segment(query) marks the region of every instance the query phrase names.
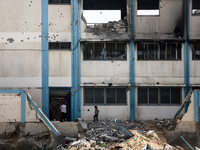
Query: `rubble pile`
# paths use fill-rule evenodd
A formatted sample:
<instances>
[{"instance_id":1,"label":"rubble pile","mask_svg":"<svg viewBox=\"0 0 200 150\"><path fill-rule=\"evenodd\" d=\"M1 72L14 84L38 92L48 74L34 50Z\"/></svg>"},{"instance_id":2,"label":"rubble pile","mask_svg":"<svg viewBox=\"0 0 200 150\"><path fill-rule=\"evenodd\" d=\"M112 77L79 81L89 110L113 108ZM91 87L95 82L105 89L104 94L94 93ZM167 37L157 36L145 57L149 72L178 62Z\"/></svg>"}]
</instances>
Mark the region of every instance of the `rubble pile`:
<instances>
[{"instance_id":1,"label":"rubble pile","mask_svg":"<svg viewBox=\"0 0 200 150\"><path fill-rule=\"evenodd\" d=\"M166 119L160 120L156 119L154 120L148 121L144 121L140 122L137 126L131 124L127 125L128 130L129 129L142 130L142 129L145 130L152 130L154 128L158 128L156 129L160 130L164 128L167 130L171 130L170 131L175 129L177 122L176 122L172 119Z\"/></svg>"},{"instance_id":2,"label":"rubble pile","mask_svg":"<svg viewBox=\"0 0 200 150\"><path fill-rule=\"evenodd\" d=\"M88 131L85 133L86 139L91 140L93 140L97 142L97 144L107 143L111 141L114 142L122 142L130 136L127 136L122 130L118 129L116 125L117 125L116 122L112 121L101 121L97 122L89 122L88 125Z\"/></svg>"},{"instance_id":3,"label":"rubble pile","mask_svg":"<svg viewBox=\"0 0 200 150\"><path fill-rule=\"evenodd\" d=\"M106 28L110 31L112 32L125 33L127 30L127 25L126 21L120 20L118 21L110 21L107 23L98 24L90 25L86 26L89 28Z\"/></svg>"},{"instance_id":4,"label":"rubble pile","mask_svg":"<svg viewBox=\"0 0 200 150\"><path fill-rule=\"evenodd\" d=\"M89 122L87 123L83 120L79 120L80 124L81 125L84 132L81 137L79 134L79 139L71 138L66 138L66 145L60 145L58 149L67 150L65 149L72 150L108 150L106 149L113 150L127 150L150 149L157 149L172 150L176 150L177 148L167 144L167 142L163 135L162 131L157 131L159 130L156 125L159 123L163 127L169 126L173 124L168 120L162 120L162 122L158 120L142 122L138 123L134 122L125 122L125 123L114 121L109 121ZM129 127L130 130L128 130Z\"/></svg>"}]
</instances>

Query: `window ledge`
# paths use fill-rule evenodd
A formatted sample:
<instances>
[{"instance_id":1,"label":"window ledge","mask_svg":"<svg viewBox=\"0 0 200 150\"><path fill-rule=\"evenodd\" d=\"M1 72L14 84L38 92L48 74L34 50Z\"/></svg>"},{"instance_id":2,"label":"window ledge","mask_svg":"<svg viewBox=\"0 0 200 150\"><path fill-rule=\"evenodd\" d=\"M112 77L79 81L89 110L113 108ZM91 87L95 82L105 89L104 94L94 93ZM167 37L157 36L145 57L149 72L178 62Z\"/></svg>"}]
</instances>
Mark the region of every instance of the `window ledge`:
<instances>
[{"instance_id":1,"label":"window ledge","mask_svg":"<svg viewBox=\"0 0 200 150\"><path fill-rule=\"evenodd\" d=\"M137 87L141 87L139 86L143 87L142 86L146 87L147 86L151 86L156 87L154 86L161 87L184 87L187 85L183 84L175 84L177 85L173 84L169 85L171 84L155 84L157 83L147 84L138 83L134 85Z\"/></svg>"},{"instance_id":2,"label":"window ledge","mask_svg":"<svg viewBox=\"0 0 200 150\"><path fill-rule=\"evenodd\" d=\"M129 87L132 85L128 83L103 83L105 84L101 83L84 83L79 85L82 87L88 87L92 86L90 87L99 86L97 87L101 86L104 87L108 86L117 87L119 86L124 87Z\"/></svg>"}]
</instances>

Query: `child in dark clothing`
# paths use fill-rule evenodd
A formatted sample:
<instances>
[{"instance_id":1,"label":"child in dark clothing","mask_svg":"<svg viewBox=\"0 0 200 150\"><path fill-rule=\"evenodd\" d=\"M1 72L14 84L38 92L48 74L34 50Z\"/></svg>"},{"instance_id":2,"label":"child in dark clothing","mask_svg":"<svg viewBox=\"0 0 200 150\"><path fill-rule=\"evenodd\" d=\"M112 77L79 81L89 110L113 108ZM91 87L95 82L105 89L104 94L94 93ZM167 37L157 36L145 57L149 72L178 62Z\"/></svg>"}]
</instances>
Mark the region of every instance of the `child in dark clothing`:
<instances>
[{"instance_id":1,"label":"child in dark clothing","mask_svg":"<svg viewBox=\"0 0 200 150\"><path fill-rule=\"evenodd\" d=\"M98 115L100 111L99 110L97 106L94 106L95 110L95 114L93 118L94 118L94 121L98 121Z\"/></svg>"}]
</instances>

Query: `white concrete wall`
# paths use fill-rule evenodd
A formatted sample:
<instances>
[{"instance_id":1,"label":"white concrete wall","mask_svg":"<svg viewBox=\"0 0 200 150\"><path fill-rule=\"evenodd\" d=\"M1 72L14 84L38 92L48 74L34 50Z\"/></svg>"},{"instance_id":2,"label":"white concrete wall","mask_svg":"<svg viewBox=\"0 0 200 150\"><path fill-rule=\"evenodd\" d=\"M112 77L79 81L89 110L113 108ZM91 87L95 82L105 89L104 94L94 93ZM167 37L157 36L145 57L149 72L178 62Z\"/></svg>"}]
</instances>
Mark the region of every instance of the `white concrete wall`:
<instances>
[{"instance_id":1,"label":"white concrete wall","mask_svg":"<svg viewBox=\"0 0 200 150\"><path fill-rule=\"evenodd\" d=\"M0 109L0 122L21 122L21 95L18 93L0 93L0 104L1 102ZM30 106L28 101L26 98L26 122L39 122L36 111Z\"/></svg>"},{"instance_id":2,"label":"white concrete wall","mask_svg":"<svg viewBox=\"0 0 200 150\"><path fill-rule=\"evenodd\" d=\"M150 60L146 61L142 60L137 60L137 48L135 51L135 80L136 84L157 84L158 81L159 83L159 85L179 85L184 84L184 45L182 45L182 59L180 60L174 61L176 60L167 60L163 61L157 60Z\"/></svg>"},{"instance_id":3,"label":"white concrete wall","mask_svg":"<svg viewBox=\"0 0 200 150\"><path fill-rule=\"evenodd\" d=\"M127 60L117 61L110 61L112 60L106 61L105 60L99 61L87 60L83 60L83 48L81 51L81 83L92 83L90 82L97 83L103 83L101 82L108 83L124 83L128 84L129 82L129 44L127 44Z\"/></svg>"},{"instance_id":4,"label":"white concrete wall","mask_svg":"<svg viewBox=\"0 0 200 150\"><path fill-rule=\"evenodd\" d=\"M128 90L127 95L127 105L97 105L99 110L100 110L99 116L99 120L114 120L116 117L119 120L130 120L130 93ZM82 92L81 98L82 96L81 111L81 118L85 119L86 120L93 120L94 113L95 109L94 110L94 105L83 105L84 98L83 95L83 89L82 87L81 94Z\"/></svg>"},{"instance_id":5,"label":"white concrete wall","mask_svg":"<svg viewBox=\"0 0 200 150\"><path fill-rule=\"evenodd\" d=\"M138 88L136 88L135 95L135 107L136 105L135 110L135 116L136 120L154 120L155 118L160 119L172 119L175 115L178 110L179 110L180 106L179 104L178 106L172 105L168 106L164 105L150 106L141 106L137 105L138 101L137 96L138 98ZM184 101L184 88L182 88L182 101Z\"/></svg>"},{"instance_id":6,"label":"white concrete wall","mask_svg":"<svg viewBox=\"0 0 200 150\"><path fill-rule=\"evenodd\" d=\"M61 42L70 42L71 40L71 5L57 5L49 4L48 7L48 11L49 19L48 17L49 25L49 34L50 36L49 41L54 42L58 41Z\"/></svg>"},{"instance_id":7,"label":"white concrete wall","mask_svg":"<svg viewBox=\"0 0 200 150\"><path fill-rule=\"evenodd\" d=\"M0 55L0 87L3 88L28 88L28 87L32 88L41 87L41 0L31 0L33 1L21 0L18 1L14 0L1 0L0 11L0 25L1 23L0 32L0 50L1 48ZM38 100L39 105L41 105L41 99ZM40 92L37 94L41 94Z\"/></svg>"},{"instance_id":8,"label":"white concrete wall","mask_svg":"<svg viewBox=\"0 0 200 150\"><path fill-rule=\"evenodd\" d=\"M189 1L190 3L189 7L190 5L189 14L189 29L190 39L200 39L200 28L199 30L200 22L199 15L192 15L192 0Z\"/></svg>"},{"instance_id":9,"label":"white concrete wall","mask_svg":"<svg viewBox=\"0 0 200 150\"><path fill-rule=\"evenodd\" d=\"M190 67L190 84L193 85L198 85L199 87L200 83L200 71L199 67L200 65L200 61L198 60L192 60L192 49L190 46L190 55L189 53L190 57L190 65L189 63Z\"/></svg>"},{"instance_id":10,"label":"white concrete wall","mask_svg":"<svg viewBox=\"0 0 200 150\"><path fill-rule=\"evenodd\" d=\"M49 41L52 42L71 42L71 5L53 5L49 4L48 9L49 7L49 34L50 36ZM56 86L65 86L70 87L71 85L71 51L63 50L49 50L49 86L53 87Z\"/></svg>"},{"instance_id":11,"label":"white concrete wall","mask_svg":"<svg viewBox=\"0 0 200 150\"><path fill-rule=\"evenodd\" d=\"M71 85L71 51L63 50L49 50L49 86L65 86L70 87Z\"/></svg>"},{"instance_id":12,"label":"white concrete wall","mask_svg":"<svg viewBox=\"0 0 200 150\"><path fill-rule=\"evenodd\" d=\"M151 33L151 34L156 32L165 33L173 33L173 31L176 25L183 25L182 18L183 20L183 0L163 0L158 2L160 2L160 11L159 16L137 16L137 1L135 1L135 30L136 34L141 33Z\"/></svg>"}]
</instances>

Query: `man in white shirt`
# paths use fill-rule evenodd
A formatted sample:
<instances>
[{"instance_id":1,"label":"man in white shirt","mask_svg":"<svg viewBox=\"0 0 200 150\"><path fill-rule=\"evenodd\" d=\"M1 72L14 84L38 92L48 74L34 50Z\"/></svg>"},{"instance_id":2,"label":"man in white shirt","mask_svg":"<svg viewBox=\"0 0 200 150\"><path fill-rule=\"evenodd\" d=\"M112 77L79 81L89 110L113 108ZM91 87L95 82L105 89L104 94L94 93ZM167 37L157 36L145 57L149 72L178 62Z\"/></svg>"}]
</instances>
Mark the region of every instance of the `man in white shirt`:
<instances>
[{"instance_id":1,"label":"man in white shirt","mask_svg":"<svg viewBox=\"0 0 200 150\"><path fill-rule=\"evenodd\" d=\"M64 102L60 107L61 110L62 122L67 121L66 115L67 109L67 107Z\"/></svg>"}]
</instances>

